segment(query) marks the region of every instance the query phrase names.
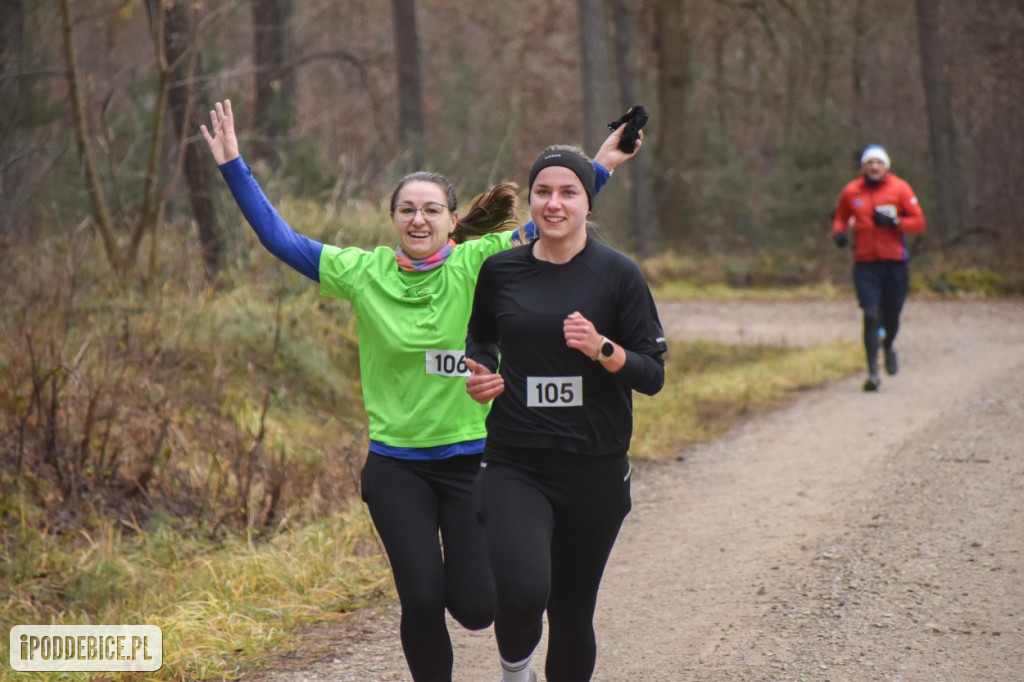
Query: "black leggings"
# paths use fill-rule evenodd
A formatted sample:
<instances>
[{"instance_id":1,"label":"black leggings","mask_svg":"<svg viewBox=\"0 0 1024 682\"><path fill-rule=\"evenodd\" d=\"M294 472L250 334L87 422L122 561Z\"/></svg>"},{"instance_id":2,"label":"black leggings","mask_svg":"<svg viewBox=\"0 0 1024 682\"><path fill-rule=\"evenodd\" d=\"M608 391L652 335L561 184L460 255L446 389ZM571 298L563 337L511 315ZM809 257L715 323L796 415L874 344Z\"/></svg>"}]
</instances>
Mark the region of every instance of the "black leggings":
<instances>
[{"instance_id":1,"label":"black leggings","mask_svg":"<svg viewBox=\"0 0 1024 682\"><path fill-rule=\"evenodd\" d=\"M472 630L486 628L492 623L494 611L494 590L488 565L487 548L473 495L474 480L479 472L481 455L461 455L442 460L412 461L383 456L371 452L362 471L362 498L367 504L390 561L401 606L401 642L414 682L452 682L453 653L445 618L445 608L463 626Z\"/></svg>"},{"instance_id":2,"label":"black leggings","mask_svg":"<svg viewBox=\"0 0 1024 682\"><path fill-rule=\"evenodd\" d=\"M877 374L877 361L880 344L879 333L880 328L885 328L885 337L881 342L887 348L892 346L899 330L901 313L909 289L909 269L906 262L890 261L856 263L854 267L854 282L859 304L863 311L863 339L868 365L869 372Z\"/></svg>"},{"instance_id":3,"label":"black leggings","mask_svg":"<svg viewBox=\"0 0 1024 682\"><path fill-rule=\"evenodd\" d=\"M593 672L597 651L593 620L601 577L621 525L630 508L630 465L627 456L596 457L558 451L489 451L485 452L484 470L477 483L497 595L495 631L499 652L506 661L517 662L529 657L541 639L545 609L550 627L545 673L549 682L573 682L589 680Z\"/></svg>"}]
</instances>

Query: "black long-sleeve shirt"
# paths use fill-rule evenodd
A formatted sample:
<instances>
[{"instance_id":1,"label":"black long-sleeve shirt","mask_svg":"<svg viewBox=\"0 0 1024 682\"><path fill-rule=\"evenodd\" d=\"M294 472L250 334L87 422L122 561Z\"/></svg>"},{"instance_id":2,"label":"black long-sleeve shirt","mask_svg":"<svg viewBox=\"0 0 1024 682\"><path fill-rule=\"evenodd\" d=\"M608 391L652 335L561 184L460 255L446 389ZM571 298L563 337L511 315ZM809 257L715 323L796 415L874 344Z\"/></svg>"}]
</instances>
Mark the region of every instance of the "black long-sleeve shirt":
<instances>
[{"instance_id":1,"label":"black long-sleeve shirt","mask_svg":"<svg viewBox=\"0 0 1024 682\"><path fill-rule=\"evenodd\" d=\"M505 380L505 391L495 400L487 419L488 443L500 448L542 448L597 455L623 454L628 450L632 432L632 390L651 395L660 391L664 381L664 353L667 349L655 303L638 265L627 256L589 237L585 248L565 265L535 259L532 246L489 256L479 274L469 326L468 355L495 370L495 357L478 349L476 344L497 341L501 349L500 372ZM598 332L625 348L626 365L614 374L576 349L566 347L562 321L576 310L593 323Z\"/></svg>"}]
</instances>

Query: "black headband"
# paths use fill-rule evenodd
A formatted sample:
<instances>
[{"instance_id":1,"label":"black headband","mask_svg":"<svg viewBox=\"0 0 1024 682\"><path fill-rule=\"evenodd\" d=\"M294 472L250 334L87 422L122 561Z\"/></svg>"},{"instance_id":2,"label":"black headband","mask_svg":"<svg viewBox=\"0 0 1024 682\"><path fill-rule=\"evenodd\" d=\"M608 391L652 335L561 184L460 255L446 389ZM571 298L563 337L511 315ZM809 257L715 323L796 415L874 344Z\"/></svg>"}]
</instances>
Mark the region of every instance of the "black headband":
<instances>
[{"instance_id":1,"label":"black headband","mask_svg":"<svg viewBox=\"0 0 1024 682\"><path fill-rule=\"evenodd\" d=\"M541 153L532 166L529 177L529 189L532 193L532 186L539 172L545 168L553 166L565 167L574 172L580 180L588 199L588 207L591 207L595 190L595 171L592 163L577 153L563 149L550 149Z\"/></svg>"}]
</instances>

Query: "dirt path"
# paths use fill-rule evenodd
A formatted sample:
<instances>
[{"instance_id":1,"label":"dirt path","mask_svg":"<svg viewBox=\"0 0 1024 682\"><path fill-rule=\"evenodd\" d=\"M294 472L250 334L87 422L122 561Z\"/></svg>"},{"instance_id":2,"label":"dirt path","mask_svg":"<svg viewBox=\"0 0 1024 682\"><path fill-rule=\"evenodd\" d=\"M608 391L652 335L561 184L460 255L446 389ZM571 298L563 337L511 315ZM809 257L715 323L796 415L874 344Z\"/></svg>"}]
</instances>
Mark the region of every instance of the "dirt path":
<instances>
[{"instance_id":1,"label":"dirt path","mask_svg":"<svg viewBox=\"0 0 1024 682\"><path fill-rule=\"evenodd\" d=\"M1023 302L912 301L907 306L899 344L903 369L874 395L861 392L862 375L803 393L791 406L754 418L717 441L688 450L679 461L639 464L633 479L634 509L625 524L603 581L596 622L600 649L594 682L755 681L991 681L1024 680L1024 306ZM659 306L669 339L705 338L782 343L806 343L857 337L857 309L852 301L820 303L672 303ZM316 628L304 636L302 648L251 680L336 680L366 682L409 680L397 639L397 609L363 613L348 627ZM452 624L457 682L492 682L498 676L492 631L469 633ZM534 667L543 671L543 642Z\"/></svg>"}]
</instances>

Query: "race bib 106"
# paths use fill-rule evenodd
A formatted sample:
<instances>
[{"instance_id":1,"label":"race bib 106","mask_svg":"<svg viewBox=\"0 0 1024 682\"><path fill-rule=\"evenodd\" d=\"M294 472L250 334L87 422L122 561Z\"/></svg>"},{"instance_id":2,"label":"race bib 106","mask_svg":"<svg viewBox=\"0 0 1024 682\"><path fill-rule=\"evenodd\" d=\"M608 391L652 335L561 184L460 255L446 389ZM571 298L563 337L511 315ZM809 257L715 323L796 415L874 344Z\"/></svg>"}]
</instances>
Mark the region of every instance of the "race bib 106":
<instances>
[{"instance_id":1,"label":"race bib 106","mask_svg":"<svg viewBox=\"0 0 1024 682\"><path fill-rule=\"evenodd\" d=\"M472 373L467 368L464 351L446 350L426 350L426 374L449 376L468 376Z\"/></svg>"},{"instance_id":2,"label":"race bib 106","mask_svg":"<svg viewBox=\"0 0 1024 682\"><path fill-rule=\"evenodd\" d=\"M527 377L527 407L578 407L583 405L582 376L572 377Z\"/></svg>"}]
</instances>

